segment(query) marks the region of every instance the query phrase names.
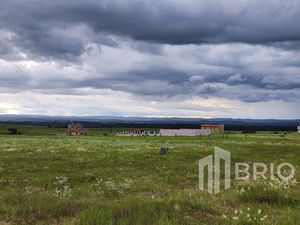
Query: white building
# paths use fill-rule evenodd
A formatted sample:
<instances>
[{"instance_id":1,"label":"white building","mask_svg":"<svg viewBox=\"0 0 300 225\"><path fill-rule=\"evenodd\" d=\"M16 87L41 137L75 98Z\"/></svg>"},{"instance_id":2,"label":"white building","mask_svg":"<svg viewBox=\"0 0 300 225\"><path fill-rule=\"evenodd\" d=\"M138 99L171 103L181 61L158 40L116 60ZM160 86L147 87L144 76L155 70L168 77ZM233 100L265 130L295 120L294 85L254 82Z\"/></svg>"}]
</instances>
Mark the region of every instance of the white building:
<instances>
[{"instance_id":1,"label":"white building","mask_svg":"<svg viewBox=\"0 0 300 225\"><path fill-rule=\"evenodd\" d=\"M211 130L207 129L160 129L159 135L162 136L195 136L210 135L212 133Z\"/></svg>"},{"instance_id":2,"label":"white building","mask_svg":"<svg viewBox=\"0 0 300 225\"><path fill-rule=\"evenodd\" d=\"M298 133L300 133L300 126L298 126L297 129L298 129Z\"/></svg>"}]
</instances>

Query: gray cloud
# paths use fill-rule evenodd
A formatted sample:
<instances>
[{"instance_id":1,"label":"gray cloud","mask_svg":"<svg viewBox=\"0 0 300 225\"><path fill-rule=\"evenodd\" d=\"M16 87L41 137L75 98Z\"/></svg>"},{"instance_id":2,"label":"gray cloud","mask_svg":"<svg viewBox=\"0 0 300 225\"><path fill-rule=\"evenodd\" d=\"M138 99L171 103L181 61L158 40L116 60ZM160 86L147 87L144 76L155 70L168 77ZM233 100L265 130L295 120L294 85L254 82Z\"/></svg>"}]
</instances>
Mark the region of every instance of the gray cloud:
<instances>
[{"instance_id":1,"label":"gray cloud","mask_svg":"<svg viewBox=\"0 0 300 225\"><path fill-rule=\"evenodd\" d=\"M95 45L89 47L89 51L85 52L85 56L81 57L82 63L68 64L62 63L39 65L34 66L30 70L21 67L15 71L15 66L3 67L2 78L5 82L1 85L6 89L31 90L51 90L55 93L67 94L78 92L71 90L76 89L90 88L95 89L106 89L131 93L138 96L144 96L144 98L161 99L161 100L174 97L189 98L196 96L205 98L216 97L240 100L246 102L262 102L274 100L292 101L299 98L300 80L299 69L289 65L299 53L279 50L267 47L243 45L236 47L232 43L229 47L227 44L215 46L181 46L178 50L174 47L162 48L159 54L146 53L131 47L132 42L126 39L117 41L116 47L109 46L102 49ZM252 54L257 51L261 52L253 58ZM6 75L8 70L12 74L18 74L18 79L16 75ZM252 66L259 64L257 68ZM201 57L198 52L202 52Z\"/></svg>"},{"instance_id":2,"label":"gray cloud","mask_svg":"<svg viewBox=\"0 0 300 225\"><path fill-rule=\"evenodd\" d=\"M178 44L229 43L235 42L250 43L272 43L276 46L290 48L296 45L300 39L300 30L297 21L300 16L300 1L289 0L285 1L242 1L232 0L226 2L218 0L210 1L203 1L189 0L185 2L177 1L162 1L158 0L152 1L129 0L125 1L115 0L104 0L100 1L90 0L86 1L74 0L71 5L67 0L41 1L32 0L26 1L11 1L5 0L1 2L0 27L5 28L17 36L15 44L23 49L43 56L64 57L68 59L83 53L86 41L101 42L101 38L97 38L97 34L112 34L129 37L133 39L165 44ZM78 29L79 25L89 27L85 29Z\"/></svg>"},{"instance_id":3,"label":"gray cloud","mask_svg":"<svg viewBox=\"0 0 300 225\"><path fill-rule=\"evenodd\" d=\"M173 101L174 107L181 111L190 107L194 110L198 106L184 104L179 107L176 102L196 98L208 99L213 98L234 100L249 104L274 101L293 102L300 98L300 28L297 23L300 13L300 2L292 0L282 1L246 1L230 0L225 2L220 0L207 1L189 0L184 2L175 0L154 1L138 0L90 0L84 1L80 0L68 1L64 0L44 1L33 0L23 1L14 1L2 0L0 12L0 94L32 91L49 95L49 93L64 95L88 96L101 91L126 93L147 101Z\"/></svg>"}]
</instances>

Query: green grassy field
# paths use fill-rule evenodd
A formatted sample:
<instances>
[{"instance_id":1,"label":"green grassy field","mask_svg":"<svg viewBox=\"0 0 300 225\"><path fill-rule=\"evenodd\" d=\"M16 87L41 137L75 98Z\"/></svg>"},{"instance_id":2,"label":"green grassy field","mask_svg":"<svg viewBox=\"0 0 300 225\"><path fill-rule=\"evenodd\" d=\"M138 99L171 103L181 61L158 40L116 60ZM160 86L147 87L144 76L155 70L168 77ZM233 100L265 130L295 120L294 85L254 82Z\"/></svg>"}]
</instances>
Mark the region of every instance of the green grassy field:
<instances>
[{"instance_id":1,"label":"green grassy field","mask_svg":"<svg viewBox=\"0 0 300 225\"><path fill-rule=\"evenodd\" d=\"M273 181L268 182L256 181L233 181L232 188L216 195L212 195L198 189L198 160L212 153L215 145L231 152L232 162L259 162L280 164L282 162L288 162L296 166L296 179L300 181L300 135L296 133L289 133L285 135L281 133L265 132L245 135L239 133L229 134L228 139L222 136L202 137L128 137L100 136L108 130L100 129L93 129L94 136L78 137L65 136L63 129L22 126L17 127L22 135L7 135L7 128L12 127L1 125L0 133L0 224L51 224L112 225L116 224L137 225L158 225L227 224L270 224L287 225L300 224L300 184L292 184L280 185ZM171 147L167 155L161 155L158 150L163 146Z\"/></svg>"}]
</instances>

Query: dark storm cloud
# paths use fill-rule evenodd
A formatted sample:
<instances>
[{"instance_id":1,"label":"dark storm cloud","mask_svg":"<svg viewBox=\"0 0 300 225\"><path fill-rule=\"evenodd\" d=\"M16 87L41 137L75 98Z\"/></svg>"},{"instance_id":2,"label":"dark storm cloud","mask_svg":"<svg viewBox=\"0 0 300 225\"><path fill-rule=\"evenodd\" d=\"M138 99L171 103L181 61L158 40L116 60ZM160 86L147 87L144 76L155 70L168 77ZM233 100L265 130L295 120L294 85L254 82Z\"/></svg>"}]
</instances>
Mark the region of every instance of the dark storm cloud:
<instances>
[{"instance_id":1,"label":"dark storm cloud","mask_svg":"<svg viewBox=\"0 0 300 225\"><path fill-rule=\"evenodd\" d=\"M159 43L176 44L189 44L237 42L250 43L283 43L278 45L289 48L294 42L300 40L300 28L297 21L300 16L300 2L291 0L283 1L222 1L218 0L210 1L203 1L189 0L184 2L180 1L171 1L111 0L98 1L94 0L83 1L75 0L71 2L66 0L40 1L35 0L21 1L1 0L0 28L4 28L16 35L15 44L21 48L37 55L59 57L70 59L79 55L83 52L87 42L101 42L101 38L97 38L97 34L113 34L130 37L133 39ZM92 31L76 29L78 25L86 26Z\"/></svg>"},{"instance_id":2,"label":"dark storm cloud","mask_svg":"<svg viewBox=\"0 0 300 225\"><path fill-rule=\"evenodd\" d=\"M28 83L23 88L27 89L60 90L61 95L62 93L70 94L74 88L74 93L83 88L91 88L96 90L107 89L126 92L139 96L162 99L177 96L183 96L188 97L197 96L205 98L215 96L230 99L238 99L245 102L264 102L274 100L278 100L291 101L300 97L299 93L300 85L300 77L292 80L281 78L277 78L273 76L259 76L236 74L217 76L211 75L202 75L200 79L182 71L175 71L171 69L165 70L165 76L157 76L157 71L130 71L120 74L113 74L105 78L82 78L84 79L57 78L53 79L50 77L34 84Z\"/></svg>"},{"instance_id":3,"label":"dark storm cloud","mask_svg":"<svg viewBox=\"0 0 300 225\"><path fill-rule=\"evenodd\" d=\"M245 1L231 0L225 1L217 0L207 1L189 0L185 1L173 0L150 1L136 0L89 0L85 1L79 0L68 1L64 0L41 1L35 0L20 1L0 0L0 92L22 90L36 90L64 94L90 94L79 90L86 88L97 90L106 89L127 92L146 99L150 98L159 99L178 97L216 97L240 100L246 102L264 102L274 100L291 101L300 97L300 60L300 27L297 22L300 17L300 2L291 0L283 1ZM43 69L43 64L38 66L30 64L17 69L14 63L22 60L48 64L47 69ZM12 63L9 68L5 67L6 63Z\"/></svg>"},{"instance_id":4,"label":"dark storm cloud","mask_svg":"<svg viewBox=\"0 0 300 225\"><path fill-rule=\"evenodd\" d=\"M300 28L298 28L296 21L300 14L300 3L296 1L267 1L269 2L255 1L247 2L247 4L243 1L194 1L192 0L184 2L180 1L144 1L130 0L128 1L102 1L99 3L91 1L87 4L69 5L65 6L61 4L61 9L56 11L55 15L63 21L78 22L85 22L99 32L105 31L115 33L121 35L127 35L135 39L150 41L161 43L178 44L201 43L242 42L249 43L259 43L283 41L296 41L300 39Z\"/></svg>"},{"instance_id":5,"label":"dark storm cloud","mask_svg":"<svg viewBox=\"0 0 300 225\"><path fill-rule=\"evenodd\" d=\"M298 40L296 41L283 41L271 43L270 42L269 46L273 46L273 47L286 49L291 50L299 51L300 49L300 41Z\"/></svg>"},{"instance_id":6,"label":"dark storm cloud","mask_svg":"<svg viewBox=\"0 0 300 225\"><path fill-rule=\"evenodd\" d=\"M218 46L217 51L215 46L191 48L187 53L186 47L180 47L179 55L183 55L184 59L177 60L177 53L168 51L159 55L145 54L139 51L137 56L131 54L137 54L134 50L125 47L126 51L117 48L112 55L111 48L97 49L97 54L92 46L90 52L94 54L83 60L86 67L70 64L66 65L62 64L50 65L46 63L46 68L42 65L34 71L18 69L13 65L6 68L0 65L0 78L2 89L12 92L16 89L21 90L40 90L63 94L79 94L81 89L88 88L95 90L110 89L108 90L128 92L144 98L161 99L176 97L190 97L197 96L205 98L212 97L220 97L230 99L236 99L246 102L262 102L276 100L291 101L300 97L300 78L299 69L289 65L299 55L278 50L274 53L272 49L255 46L249 49L247 45L237 47L239 52L232 53L233 46ZM256 56L254 62L249 65L248 61L253 59L252 54L257 51L261 52L261 56ZM198 64L198 60L202 63L202 58L199 59L198 51L203 52L201 57L206 58L205 64ZM264 67L258 66L259 72L252 69L252 64L260 64ZM101 63L108 58L113 59ZM90 93L82 92L82 96ZM271 49L272 55L268 55ZM273 54L277 57L273 60ZM178 65L179 61L183 66ZM256 48L255 52L252 48Z\"/></svg>"}]
</instances>

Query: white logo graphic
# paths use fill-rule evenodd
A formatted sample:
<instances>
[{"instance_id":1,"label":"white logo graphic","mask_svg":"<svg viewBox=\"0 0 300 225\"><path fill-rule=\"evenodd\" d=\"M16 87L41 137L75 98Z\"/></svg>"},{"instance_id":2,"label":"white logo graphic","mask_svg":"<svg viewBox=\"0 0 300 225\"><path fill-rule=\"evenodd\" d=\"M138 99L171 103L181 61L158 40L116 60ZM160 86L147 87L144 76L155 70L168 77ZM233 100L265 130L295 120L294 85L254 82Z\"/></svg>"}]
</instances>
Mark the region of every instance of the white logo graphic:
<instances>
[{"instance_id":1,"label":"white logo graphic","mask_svg":"<svg viewBox=\"0 0 300 225\"><path fill-rule=\"evenodd\" d=\"M207 165L208 175L208 192L212 194L216 194L220 192L220 168L221 160L222 158L225 162L225 190L230 188L231 186L231 178L230 180L231 175L230 166L231 162L230 157L230 152L224 150L218 147L215 147L214 152L214 157L210 155L200 160L199 161L199 189L204 191L205 187L205 182L204 184L205 176L205 168Z\"/></svg>"},{"instance_id":2,"label":"white logo graphic","mask_svg":"<svg viewBox=\"0 0 300 225\"><path fill-rule=\"evenodd\" d=\"M220 192L221 188L221 174L224 179L224 190L231 188L231 153L218 147L214 147L214 155L210 155L200 160L199 161L199 190L205 190L205 169L207 165L207 187L208 193L212 194L216 194ZM268 181L268 175L270 180L274 180L277 176L280 181L286 182L291 181L295 179L295 170L294 166L289 163L284 162L279 165L278 166L275 174L275 166L273 162L268 166L267 164L254 162L251 166L247 163L236 162L234 165L235 167L235 180L247 180L252 177L254 181L261 178ZM221 165L222 159L224 162L224 176L221 172ZM254 171L249 172L251 167ZM288 169L283 171L283 168Z\"/></svg>"}]
</instances>

